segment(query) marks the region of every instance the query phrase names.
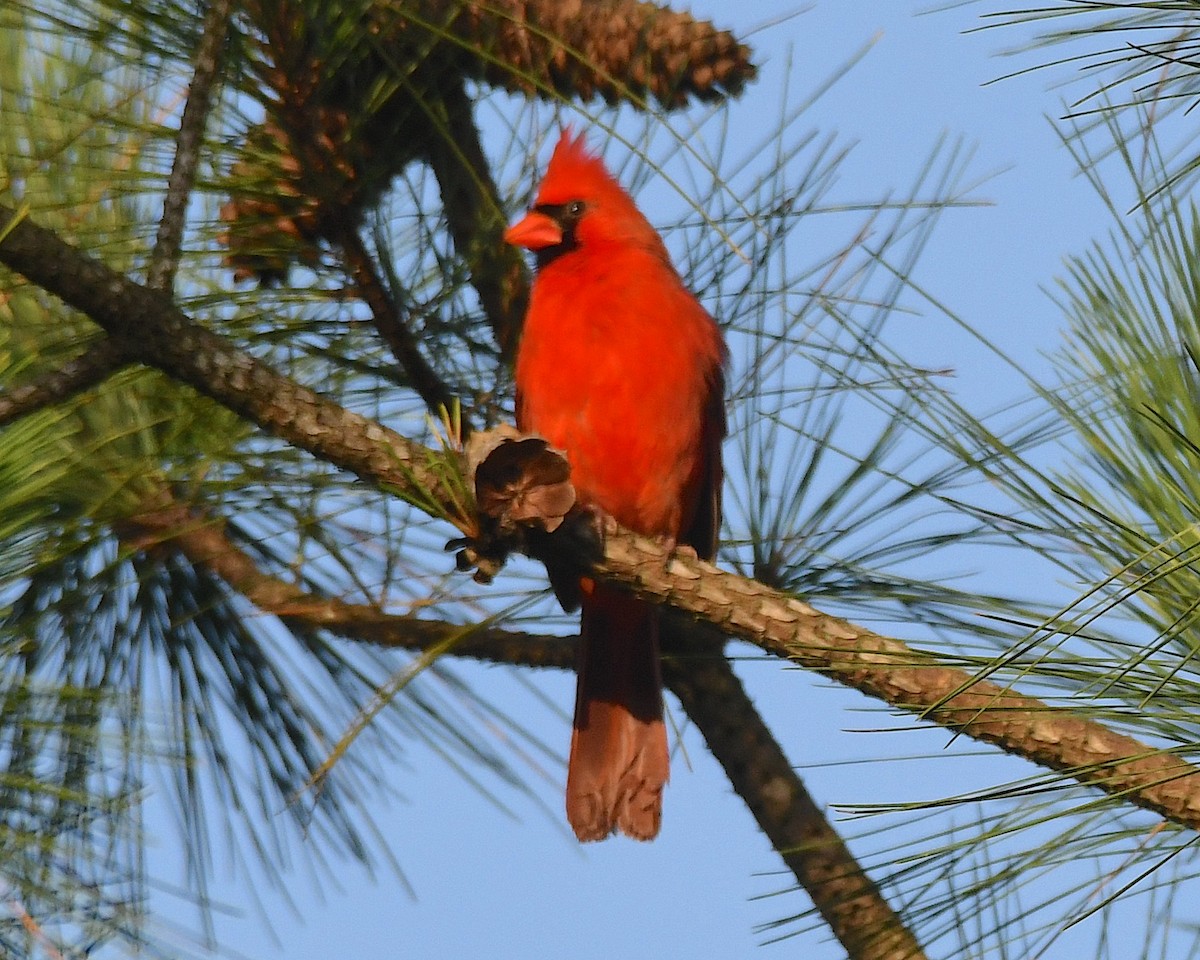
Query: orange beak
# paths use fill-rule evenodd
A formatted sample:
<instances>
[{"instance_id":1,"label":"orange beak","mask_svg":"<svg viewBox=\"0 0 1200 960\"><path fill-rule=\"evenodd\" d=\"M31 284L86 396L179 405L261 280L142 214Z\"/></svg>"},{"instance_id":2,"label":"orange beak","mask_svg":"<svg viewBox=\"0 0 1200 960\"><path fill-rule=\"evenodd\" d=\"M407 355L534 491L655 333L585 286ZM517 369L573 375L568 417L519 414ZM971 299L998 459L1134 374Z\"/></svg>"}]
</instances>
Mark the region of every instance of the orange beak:
<instances>
[{"instance_id":1,"label":"orange beak","mask_svg":"<svg viewBox=\"0 0 1200 960\"><path fill-rule=\"evenodd\" d=\"M504 242L533 250L559 245L563 239L562 229L549 215L536 211L530 211L524 218L508 228L503 235Z\"/></svg>"}]
</instances>

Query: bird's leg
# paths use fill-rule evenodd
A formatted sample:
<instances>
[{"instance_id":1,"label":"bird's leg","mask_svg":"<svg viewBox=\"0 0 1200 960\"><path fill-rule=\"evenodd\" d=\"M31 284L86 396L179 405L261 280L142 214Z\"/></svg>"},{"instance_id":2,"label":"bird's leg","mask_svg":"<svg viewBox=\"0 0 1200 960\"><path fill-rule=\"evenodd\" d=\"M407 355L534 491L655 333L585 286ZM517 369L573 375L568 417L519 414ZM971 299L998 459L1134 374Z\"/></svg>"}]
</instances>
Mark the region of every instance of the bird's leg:
<instances>
[{"instance_id":1,"label":"bird's leg","mask_svg":"<svg viewBox=\"0 0 1200 960\"><path fill-rule=\"evenodd\" d=\"M531 544L538 555L552 555L556 563L572 564L582 569L589 561L602 557L607 539L619 531L621 527L613 517L595 504L587 503L576 503L565 516L561 525L548 536L551 531L539 531Z\"/></svg>"},{"instance_id":2,"label":"bird's leg","mask_svg":"<svg viewBox=\"0 0 1200 960\"><path fill-rule=\"evenodd\" d=\"M616 519L598 506L593 504L588 504L581 509L586 514L590 522L597 541L602 549L608 539L619 532L620 526Z\"/></svg>"}]
</instances>

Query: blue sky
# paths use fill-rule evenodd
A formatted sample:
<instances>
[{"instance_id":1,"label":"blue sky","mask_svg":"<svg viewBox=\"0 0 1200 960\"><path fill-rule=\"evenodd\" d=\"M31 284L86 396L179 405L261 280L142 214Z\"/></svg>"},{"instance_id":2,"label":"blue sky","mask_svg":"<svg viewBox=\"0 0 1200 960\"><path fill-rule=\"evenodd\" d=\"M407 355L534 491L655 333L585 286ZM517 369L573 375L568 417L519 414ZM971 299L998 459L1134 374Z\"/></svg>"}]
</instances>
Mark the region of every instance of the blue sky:
<instances>
[{"instance_id":1,"label":"blue sky","mask_svg":"<svg viewBox=\"0 0 1200 960\"><path fill-rule=\"evenodd\" d=\"M774 946L757 927L808 908L803 895L786 892L791 880L693 730L684 739L688 759L675 758L662 835L652 845L615 840L580 848L559 818L561 771L550 769L538 792L547 809L518 798L507 816L431 757L418 754L393 773L401 798L377 818L392 841L415 893L384 873L373 881L347 863L339 890L297 870L291 912L277 892L218 874L213 892L234 911L217 919L218 936L235 951L264 960L337 960L341 957L520 958L804 957L813 960L843 956L818 927ZM1014 65L994 55L1024 38L1018 31L968 32L990 3L919 15L926 6L897 0L820 0L796 15L755 31L792 8L770 0L697 0L691 11L750 38L763 72L732 110L735 136L774 122L784 85L799 100L869 43L868 54L806 114L801 122L857 143L835 193L845 199L871 199L910 182L939 136L961 137L975 152L970 169L983 183L974 193L992 204L948 213L917 272L921 284L1036 372L1048 369L1041 353L1058 345L1062 320L1044 288L1052 284L1064 256L1081 250L1108 229L1108 213L1074 168L1046 115L1061 115L1060 93L1047 87L1064 74L1037 73L988 85ZM891 723L859 695L770 662L746 661L738 670L820 803L833 804L934 795L946 785L914 779L915 765L831 767L828 762L879 753L881 747L854 730ZM954 367L959 398L981 414L1022 393L1020 378L940 318L916 316L900 334L910 357L931 367ZM545 737L565 739L568 731L499 668L464 666L462 674L549 726ZM895 753L939 751L944 734L893 733ZM564 675L539 678L540 689L568 710L574 678ZM1017 762L1001 760L986 768L996 779L1017 774ZM161 906L189 925L195 913L161 898ZM263 932L254 899L274 918L274 939ZM157 852L169 877L173 858L164 840ZM954 759L937 766L941 776L958 775Z\"/></svg>"}]
</instances>

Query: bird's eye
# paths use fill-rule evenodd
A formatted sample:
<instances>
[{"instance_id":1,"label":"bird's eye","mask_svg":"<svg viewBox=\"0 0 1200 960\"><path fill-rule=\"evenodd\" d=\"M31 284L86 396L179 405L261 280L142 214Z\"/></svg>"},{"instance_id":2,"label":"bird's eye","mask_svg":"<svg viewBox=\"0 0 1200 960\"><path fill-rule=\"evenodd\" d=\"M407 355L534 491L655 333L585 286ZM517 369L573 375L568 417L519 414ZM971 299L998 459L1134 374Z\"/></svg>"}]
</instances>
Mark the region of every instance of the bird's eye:
<instances>
[{"instance_id":1,"label":"bird's eye","mask_svg":"<svg viewBox=\"0 0 1200 960\"><path fill-rule=\"evenodd\" d=\"M568 206L568 212L571 217L576 218L583 214L585 207L584 201L579 200L574 200Z\"/></svg>"}]
</instances>

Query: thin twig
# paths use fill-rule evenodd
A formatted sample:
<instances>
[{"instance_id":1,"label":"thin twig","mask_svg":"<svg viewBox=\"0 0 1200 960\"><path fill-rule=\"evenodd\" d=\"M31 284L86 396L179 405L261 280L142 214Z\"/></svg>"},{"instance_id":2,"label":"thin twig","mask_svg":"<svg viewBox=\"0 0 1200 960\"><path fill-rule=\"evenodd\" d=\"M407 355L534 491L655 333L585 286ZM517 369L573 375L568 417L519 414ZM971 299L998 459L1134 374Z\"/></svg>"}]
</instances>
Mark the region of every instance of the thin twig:
<instances>
[{"instance_id":1,"label":"thin twig","mask_svg":"<svg viewBox=\"0 0 1200 960\"><path fill-rule=\"evenodd\" d=\"M454 409L454 395L424 356L417 338L402 315L399 306L383 282L372 257L355 228L349 226L339 241L347 268L354 281L359 294L370 309L376 330L388 346L407 377L409 385L415 390L435 418L440 418L444 412Z\"/></svg>"},{"instance_id":2,"label":"thin twig","mask_svg":"<svg viewBox=\"0 0 1200 960\"><path fill-rule=\"evenodd\" d=\"M195 181L205 127L211 110L212 93L219 70L230 18L232 0L212 0L205 17L195 59L195 66L176 141L176 151L168 181L163 210L147 272L147 286L152 289L168 291L172 288L179 263L183 232L186 219L186 206Z\"/></svg>"},{"instance_id":3,"label":"thin twig","mask_svg":"<svg viewBox=\"0 0 1200 960\"><path fill-rule=\"evenodd\" d=\"M529 273L520 251L501 240L505 224L503 206L484 153L474 117L474 104L464 88L462 78L457 77L440 92L440 101L446 116L433 119L446 127L428 145L427 158L439 185L448 229L459 255L467 265L470 277L503 358L512 362L529 296Z\"/></svg>"},{"instance_id":4,"label":"thin twig","mask_svg":"<svg viewBox=\"0 0 1200 960\"><path fill-rule=\"evenodd\" d=\"M125 362L118 347L107 338L94 344L83 353L33 381L16 387L7 392L0 392L0 426L13 422L27 415L61 402L102 382L114 373Z\"/></svg>"}]
</instances>

